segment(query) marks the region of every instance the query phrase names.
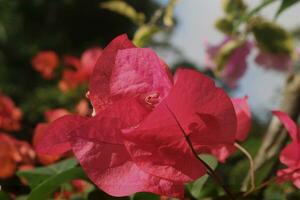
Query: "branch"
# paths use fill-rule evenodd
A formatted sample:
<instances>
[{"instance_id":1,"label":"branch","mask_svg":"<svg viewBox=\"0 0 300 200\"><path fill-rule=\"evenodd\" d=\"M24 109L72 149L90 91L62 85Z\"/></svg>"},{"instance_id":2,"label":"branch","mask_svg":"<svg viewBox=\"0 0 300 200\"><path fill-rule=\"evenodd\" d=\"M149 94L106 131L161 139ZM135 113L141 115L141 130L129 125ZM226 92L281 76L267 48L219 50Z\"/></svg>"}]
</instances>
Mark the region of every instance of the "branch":
<instances>
[{"instance_id":1,"label":"branch","mask_svg":"<svg viewBox=\"0 0 300 200\"><path fill-rule=\"evenodd\" d=\"M270 159L279 154L280 151L285 144L286 143L288 134L286 134L286 131L278 120L273 117L270 123L266 133L263 140L262 144L254 160L254 169L255 171L261 168L263 164L269 161ZM285 112L290 115L292 119L297 120L300 114L300 73L293 73L288 76L285 86L283 90L283 97L279 109ZM248 185L249 179L249 173L244 181L243 185Z\"/></svg>"}]
</instances>

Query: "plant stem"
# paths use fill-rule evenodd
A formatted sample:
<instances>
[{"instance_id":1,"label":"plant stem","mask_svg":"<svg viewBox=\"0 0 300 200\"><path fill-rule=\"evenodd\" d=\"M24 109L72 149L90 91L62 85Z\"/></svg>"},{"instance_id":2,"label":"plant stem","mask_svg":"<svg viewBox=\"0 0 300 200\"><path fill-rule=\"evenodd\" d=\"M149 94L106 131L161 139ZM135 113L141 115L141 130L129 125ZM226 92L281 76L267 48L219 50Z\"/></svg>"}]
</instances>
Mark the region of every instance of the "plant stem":
<instances>
[{"instance_id":1,"label":"plant stem","mask_svg":"<svg viewBox=\"0 0 300 200\"><path fill-rule=\"evenodd\" d=\"M254 162L251 155L250 154L247 150L237 143L234 143L234 146L240 150L247 158L249 162L250 167L249 171L250 179L250 186L251 186L248 192L250 192L255 189L255 173ZM241 188L243 189L245 187L247 190L247 185L245 185L245 186Z\"/></svg>"},{"instance_id":2,"label":"plant stem","mask_svg":"<svg viewBox=\"0 0 300 200\"><path fill-rule=\"evenodd\" d=\"M253 191L248 191L245 193L244 193L243 197L245 197L253 193L254 192L259 190L262 189L267 186L271 183L277 179L277 177L274 177L264 182L257 187L252 190Z\"/></svg>"},{"instance_id":3,"label":"plant stem","mask_svg":"<svg viewBox=\"0 0 300 200\"><path fill-rule=\"evenodd\" d=\"M178 120L176 116L167 104L165 104L167 108L172 115L176 122L176 123L182 132L187 143L192 152L196 159L200 161L204 166L206 169L207 174L213 178L217 184L221 186L227 195L231 200L236 200L236 199L229 189L224 185L222 180L221 179L209 165L203 160L199 157L195 149L194 148L192 143L189 137L186 133L181 125Z\"/></svg>"},{"instance_id":4,"label":"plant stem","mask_svg":"<svg viewBox=\"0 0 300 200\"><path fill-rule=\"evenodd\" d=\"M268 127L268 129L265 135L261 145L254 159L254 165L255 171L259 170L265 163L270 161L273 157L278 155L282 148L286 144L288 134L287 134L285 129L282 128L282 125L274 116ZM280 110L285 112L291 116L293 120L297 120L300 115L300 73L294 72L287 77L285 85L282 93L283 95L279 108ZM245 184L248 184L249 175L247 175L244 181Z\"/></svg>"}]
</instances>

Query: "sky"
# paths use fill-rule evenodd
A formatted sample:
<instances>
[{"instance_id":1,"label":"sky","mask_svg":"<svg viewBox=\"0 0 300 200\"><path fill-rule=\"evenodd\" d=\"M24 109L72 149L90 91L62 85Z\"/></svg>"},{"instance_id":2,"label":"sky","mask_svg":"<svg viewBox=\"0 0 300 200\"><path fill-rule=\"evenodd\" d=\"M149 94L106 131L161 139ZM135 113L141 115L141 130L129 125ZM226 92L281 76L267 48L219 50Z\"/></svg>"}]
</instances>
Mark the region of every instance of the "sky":
<instances>
[{"instance_id":1,"label":"sky","mask_svg":"<svg viewBox=\"0 0 300 200\"><path fill-rule=\"evenodd\" d=\"M200 66L203 62L205 53L204 44L203 46L205 40L211 43L217 43L221 41L223 37L214 27L214 23L216 19L222 16L221 0L179 0L175 10L175 14L178 24L171 38L171 43L181 50L186 58ZM255 51L248 58L248 69L245 76L241 80L239 88L233 93L233 96L241 96L248 95L250 104L255 114L262 119L267 119L270 114L270 109L276 109L280 101L280 93L285 81L286 74L272 71L267 71L257 66L254 62ZM300 10L300 3L295 6L287 10L279 17L278 22L280 24L284 27L290 29L300 24L299 16ZM261 15L270 19L272 18L281 1L279 1L269 6L262 11ZM245 2L251 7L258 5L261 0L246 0ZM168 0L156 0L159 2L165 4ZM172 58L167 58L171 63Z\"/></svg>"}]
</instances>

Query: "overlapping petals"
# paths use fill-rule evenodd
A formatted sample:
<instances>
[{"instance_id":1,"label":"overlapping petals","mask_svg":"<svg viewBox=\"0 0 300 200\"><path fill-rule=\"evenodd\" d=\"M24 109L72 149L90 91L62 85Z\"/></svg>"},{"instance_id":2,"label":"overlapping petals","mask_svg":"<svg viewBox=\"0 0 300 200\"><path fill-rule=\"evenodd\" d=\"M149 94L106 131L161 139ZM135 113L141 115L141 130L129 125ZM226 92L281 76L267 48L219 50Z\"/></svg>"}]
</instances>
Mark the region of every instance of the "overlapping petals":
<instances>
[{"instance_id":1,"label":"overlapping petals","mask_svg":"<svg viewBox=\"0 0 300 200\"><path fill-rule=\"evenodd\" d=\"M20 121L22 117L22 113L21 111L8 96L6 96L0 93L0 130L9 131L16 131L20 129Z\"/></svg>"},{"instance_id":2,"label":"overlapping petals","mask_svg":"<svg viewBox=\"0 0 300 200\"><path fill-rule=\"evenodd\" d=\"M232 98L231 100L233 104L237 120L237 127L235 135L235 141L240 142L241 142L247 139L251 126L251 122L252 118L251 111L250 107L248 103L248 97L246 96L242 98ZM208 153L212 153L220 162L224 163L229 156L233 154L236 150L236 148L233 143L228 143L230 144L224 144L213 146L213 148L203 148L203 151L207 151Z\"/></svg>"},{"instance_id":3,"label":"overlapping petals","mask_svg":"<svg viewBox=\"0 0 300 200\"><path fill-rule=\"evenodd\" d=\"M201 153L203 148L212 148L219 145L230 145L234 143L237 130L237 122L236 115L232 101L222 89L216 87L212 80L196 71L188 70L179 70L173 79L156 54L150 49L135 48L125 35L121 35L112 41L103 51L96 65L90 81L89 98L96 112L95 117L87 118L71 115L67 115L53 122L47 129L43 140L38 147L39 151L51 154L61 154L72 148L75 155L91 180L101 189L114 196L126 196L139 191L150 192L167 196L182 197L185 183L196 179L205 174L205 167L194 156L186 140L187 136L192 142L192 145Z\"/></svg>"},{"instance_id":4,"label":"overlapping petals","mask_svg":"<svg viewBox=\"0 0 300 200\"><path fill-rule=\"evenodd\" d=\"M282 122L284 126L287 130L289 134L292 139L292 142L285 147L282 151L280 155L280 160L283 164L287 166L287 168L278 171L277 174L279 181L282 182L290 180L294 183L294 185L300 189L300 128L296 126L298 125L285 113L280 111L273 111L273 114Z\"/></svg>"}]
</instances>

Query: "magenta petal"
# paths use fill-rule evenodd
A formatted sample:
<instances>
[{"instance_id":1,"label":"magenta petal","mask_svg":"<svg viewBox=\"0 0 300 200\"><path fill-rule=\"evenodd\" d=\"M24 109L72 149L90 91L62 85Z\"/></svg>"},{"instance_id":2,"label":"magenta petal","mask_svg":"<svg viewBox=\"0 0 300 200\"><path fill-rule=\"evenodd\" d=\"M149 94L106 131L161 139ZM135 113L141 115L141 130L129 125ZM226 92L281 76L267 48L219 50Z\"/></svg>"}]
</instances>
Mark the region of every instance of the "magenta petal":
<instances>
[{"instance_id":1,"label":"magenta petal","mask_svg":"<svg viewBox=\"0 0 300 200\"><path fill-rule=\"evenodd\" d=\"M121 121L122 115L122 111L117 112L111 111L118 108L114 106L109 109L90 119L79 127L77 130L72 133L72 140L71 140L73 151L75 155L92 181L100 188L111 195L116 196L126 196L136 192L152 192L161 195L174 196L178 197L183 195L183 185L180 183L175 183L169 180L163 179L155 175L151 175L140 169L132 160L122 142L122 138L120 138L120 128L127 125L130 120Z\"/></svg>"},{"instance_id":2,"label":"magenta petal","mask_svg":"<svg viewBox=\"0 0 300 200\"><path fill-rule=\"evenodd\" d=\"M166 100L166 101L171 109L175 114L185 130L190 136L195 145L233 144L235 139L235 135L237 128L237 121L233 105L230 98L223 89L216 87L214 81L198 72L192 70L182 69L177 71L175 78L175 85Z\"/></svg>"},{"instance_id":3,"label":"magenta petal","mask_svg":"<svg viewBox=\"0 0 300 200\"><path fill-rule=\"evenodd\" d=\"M297 141L300 142L299 139L299 135L298 128L295 122L285 113L281 111L272 111L273 114L278 117L278 118L283 124L288 131L288 132L293 140L293 141Z\"/></svg>"},{"instance_id":4,"label":"magenta petal","mask_svg":"<svg viewBox=\"0 0 300 200\"><path fill-rule=\"evenodd\" d=\"M240 141L244 141L247 137L250 130L251 124L251 114L250 107L247 101L248 99L247 95L243 98L238 98L232 99L232 100L235 110L237 118L237 127L236 140Z\"/></svg>"},{"instance_id":5,"label":"magenta petal","mask_svg":"<svg viewBox=\"0 0 300 200\"><path fill-rule=\"evenodd\" d=\"M149 114L147 118L141 122L140 126L134 130L127 132L125 130L123 134L126 140L125 144L131 155L135 163L141 168L151 174L154 174L160 177L178 182L182 182L183 183L194 180L205 174L205 169L201 162L200 162L195 158L184 137L183 133L176 123L176 121L163 102L156 107L155 111Z\"/></svg>"},{"instance_id":6,"label":"magenta petal","mask_svg":"<svg viewBox=\"0 0 300 200\"><path fill-rule=\"evenodd\" d=\"M105 110L100 113L94 117L90 118L83 123L77 129L73 131L72 136L73 138L73 134L83 137L88 140L93 140L99 142L105 142L117 144L122 144L123 140L120 133L120 129L124 127L128 128L136 126L149 112L149 110L140 104L141 103L134 99L123 99L110 106Z\"/></svg>"},{"instance_id":7,"label":"magenta petal","mask_svg":"<svg viewBox=\"0 0 300 200\"><path fill-rule=\"evenodd\" d=\"M179 70L175 77L175 85L166 99L155 108L153 112L148 115L135 130L123 131L123 134L126 141L125 144L133 159L142 169L148 172L170 180L185 182L193 180L204 174L206 169L193 155L185 139L184 134L188 134L195 147L208 146L212 147L227 144L229 145L234 143L236 128L236 118L233 106L231 101L224 91L216 87L213 81L197 72L190 70ZM176 123L178 119L180 126ZM183 133L181 127L186 131Z\"/></svg>"},{"instance_id":8,"label":"magenta petal","mask_svg":"<svg viewBox=\"0 0 300 200\"><path fill-rule=\"evenodd\" d=\"M206 153L211 154L216 157L219 162L224 163L225 163L226 159L236 151L237 149L234 145L230 144L231 145L222 145L204 146L200 146L197 150L202 153Z\"/></svg>"},{"instance_id":9,"label":"magenta petal","mask_svg":"<svg viewBox=\"0 0 300 200\"><path fill-rule=\"evenodd\" d=\"M113 196L127 196L137 192L150 192L162 195L178 197L183 197L183 188L184 188L182 184L172 182L149 174L141 170L131 159L123 145L117 144L111 144L103 142L101 143L90 141L80 137L76 137L73 141L73 150L80 163L89 177L100 189Z\"/></svg>"},{"instance_id":10,"label":"magenta petal","mask_svg":"<svg viewBox=\"0 0 300 200\"><path fill-rule=\"evenodd\" d=\"M281 71L286 71L290 69L293 65L293 60L291 56L287 54L276 54L265 52L260 52L256 55L255 60L255 62L265 69L271 69Z\"/></svg>"},{"instance_id":11,"label":"magenta petal","mask_svg":"<svg viewBox=\"0 0 300 200\"><path fill-rule=\"evenodd\" d=\"M96 111L100 111L104 109L110 102L110 82L111 74L115 64L115 59L117 52L121 49L131 48L136 47L128 39L126 33L115 38L103 51L96 64L92 75L91 75L89 87L90 90L89 97Z\"/></svg>"},{"instance_id":12,"label":"magenta petal","mask_svg":"<svg viewBox=\"0 0 300 200\"><path fill-rule=\"evenodd\" d=\"M71 148L69 141L69 134L74 130L80 126L86 119L86 118L76 115L66 115L56 120L48 126L45 132L37 145L37 151L40 153L55 155L63 154L64 153L70 150Z\"/></svg>"},{"instance_id":13,"label":"magenta petal","mask_svg":"<svg viewBox=\"0 0 300 200\"><path fill-rule=\"evenodd\" d=\"M156 53L150 49L137 48L133 48L119 51L116 57L115 67L113 70L111 77L111 87L110 85L111 95L116 99L128 96L133 97L142 97L143 99L148 95L157 94L157 100L160 101L165 98L168 94L172 86L172 83L166 70Z\"/></svg>"},{"instance_id":14,"label":"magenta petal","mask_svg":"<svg viewBox=\"0 0 300 200\"><path fill-rule=\"evenodd\" d=\"M280 157L280 161L284 164L291 167L296 165L298 164L300 160L300 156L299 143L298 143L294 141L285 147L281 152Z\"/></svg>"}]
</instances>

